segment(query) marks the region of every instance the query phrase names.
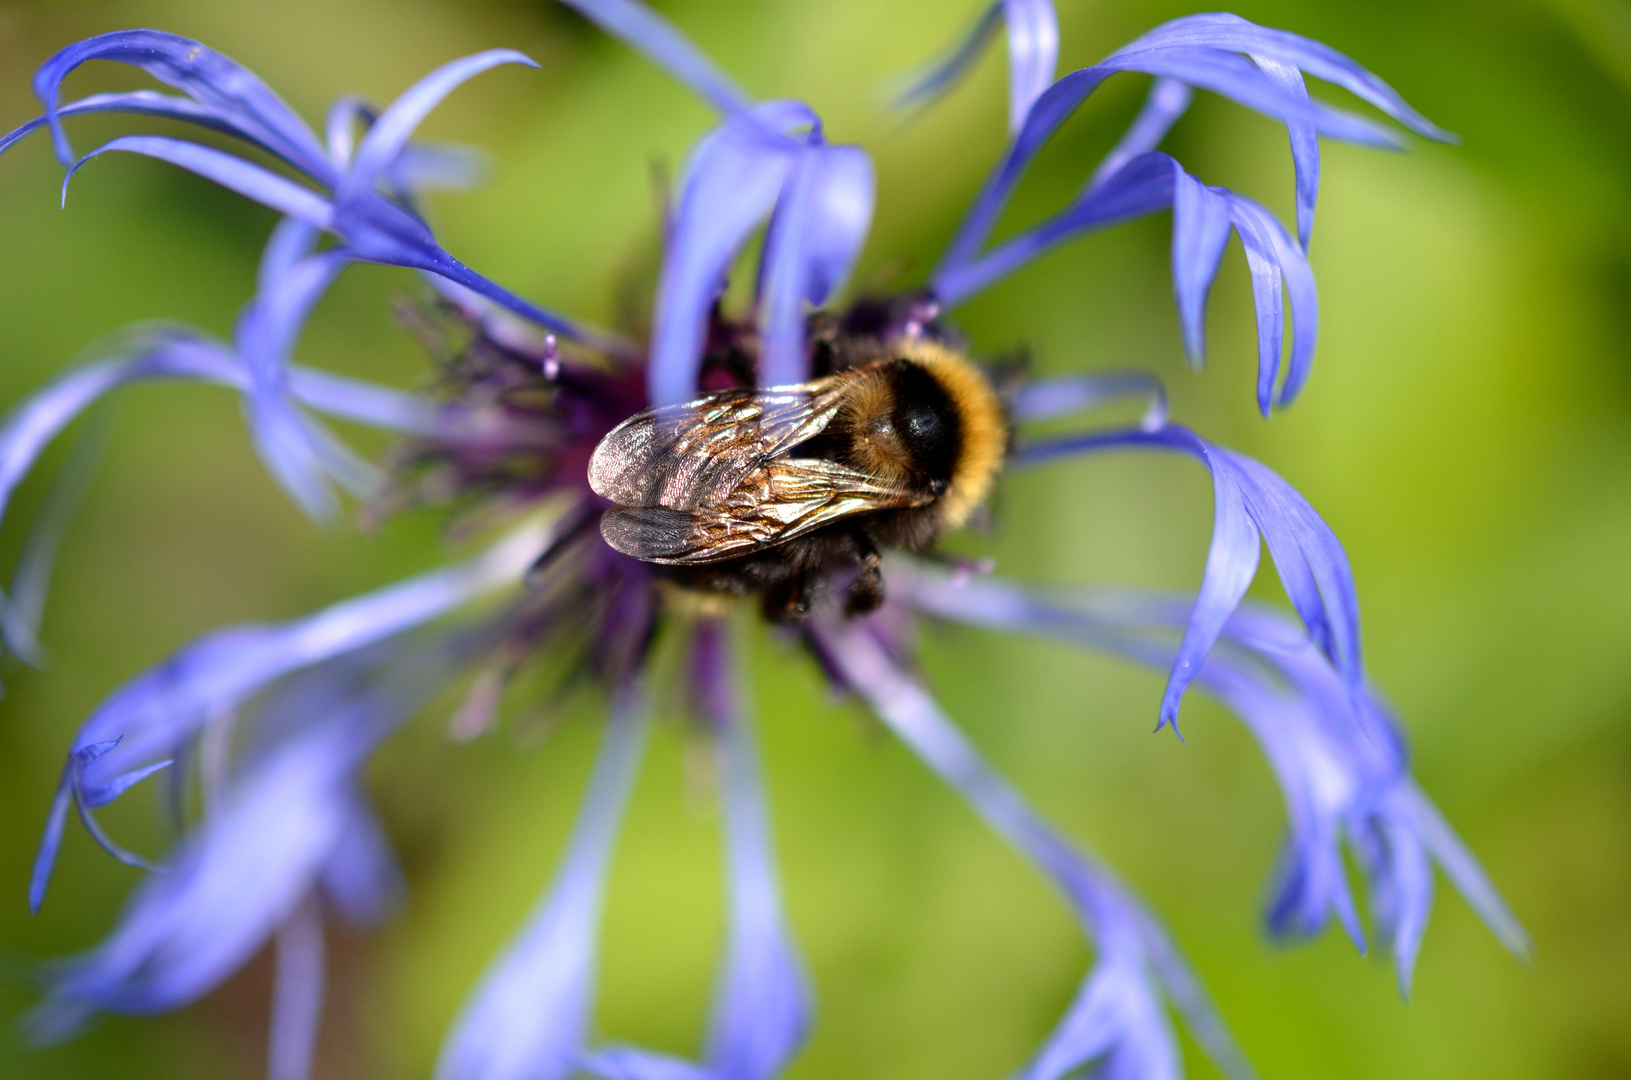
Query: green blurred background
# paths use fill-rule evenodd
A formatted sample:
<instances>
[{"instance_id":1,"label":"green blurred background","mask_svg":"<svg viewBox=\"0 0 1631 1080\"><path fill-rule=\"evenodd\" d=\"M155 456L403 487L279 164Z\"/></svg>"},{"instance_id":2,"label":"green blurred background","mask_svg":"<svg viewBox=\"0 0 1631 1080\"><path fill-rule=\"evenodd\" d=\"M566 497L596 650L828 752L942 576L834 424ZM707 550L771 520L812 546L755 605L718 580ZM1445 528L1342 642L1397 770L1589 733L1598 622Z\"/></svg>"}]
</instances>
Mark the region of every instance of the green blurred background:
<instances>
[{"instance_id":1,"label":"green blurred background","mask_svg":"<svg viewBox=\"0 0 1631 1080\"><path fill-rule=\"evenodd\" d=\"M1478 854L1537 942L1532 965L1509 958L1454 893L1442 888L1410 1003L1336 932L1290 950L1265 940L1258 913L1284 820L1274 780L1240 725L1197 694L1185 707L1186 743L1151 734L1161 679L1056 648L962 631L932 635L925 661L952 712L1065 830L1107 857L1169 921L1264 1077L1631 1077L1631 114L1631 5L1611 0L1244 0L1238 14L1322 39L1367 64L1465 142L1391 155L1328 144L1312 258L1324 303L1319 363L1301 402L1266 423L1253 410L1254 343L1245 262L1232 247L1211 305L1209 371L1184 371L1168 279L1165 216L1067 246L957 313L982 353L1029 348L1040 371L1149 367L1169 380L1178 419L1265 460L1304 491L1345 540L1360 582L1370 670L1406 718L1421 780ZM491 184L432 205L443 243L489 276L568 312L611 322L640 307L656 253L651 164L674 166L710 119L704 109L626 50L545 3L152 0L0 6L0 124L32 117L31 70L58 46L100 31L144 24L200 38L255 68L310 118L345 91L387 100L435 64L490 46L517 46L543 65L484 75L431 117L426 133L491 148ZM818 1026L792 1077L996 1078L1015 1068L1057 1017L1091 958L1061 906L1031 871L850 705L834 707L806 662L765 635L754 646L758 700L789 905L819 992ZM435 513L406 515L372 535L310 526L273 487L248 449L236 401L216 389L153 385L132 390L115 412L110 449L66 544L45 625L49 670L11 672L0 708L0 947L8 963L85 948L105 932L138 875L98 853L74 828L44 914L26 916L26 871L72 730L106 692L220 622L284 618L434 564L446 555ZM534 726L455 748L428 714L382 753L374 785L411 878L407 906L380 936L335 931L321 1077L424 1077L458 1004L551 875L595 744L588 707L542 741ZM12 404L100 336L135 319L176 318L224 335L245 298L272 215L159 163L110 155L83 171L63 212L47 141L35 137L0 160L0 403ZM809 99L836 138L866 144L879 167L879 215L858 280L883 288L919 281L1001 145L1005 66L994 54L942 108L906 127L881 115L882 85L966 27L975 6L922 0L675 0L663 7L757 94ZM613 875L597 1030L683 1053L696 1050L720 927L716 813L688 776L686 737L672 725L657 732ZM967 541L1016 578L1194 587L1212 514L1205 473L1186 461L1120 455L1024 475L1003 487L996 533ZM9 1022L31 999L15 979L0 986L0 1077L258 1077L271 965L264 955L200 1005L156 1020L109 1019L70 1045L32 1051ZM351 270L315 313L302 361L411 386L426 367L388 308L414 284L403 271ZM1281 129L1204 94L1168 145L1200 177L1254 194L1290 217L1291 169ZM1095 97L1032 171L1008 226L1036 218L1073 189L1137 108L1146 80L1121 76ZM1167 2L1062 2L1063 64L1081 66L1186 7ZM106 812L113 831L149 852L168 842L151 796L137 793ZM0 539L7 566L47 485L26 485ZM104 65L74 76L74 93L141 84L129 70ZM78 142L149 125L84 121Z\"/></svg>"}]
</instances>

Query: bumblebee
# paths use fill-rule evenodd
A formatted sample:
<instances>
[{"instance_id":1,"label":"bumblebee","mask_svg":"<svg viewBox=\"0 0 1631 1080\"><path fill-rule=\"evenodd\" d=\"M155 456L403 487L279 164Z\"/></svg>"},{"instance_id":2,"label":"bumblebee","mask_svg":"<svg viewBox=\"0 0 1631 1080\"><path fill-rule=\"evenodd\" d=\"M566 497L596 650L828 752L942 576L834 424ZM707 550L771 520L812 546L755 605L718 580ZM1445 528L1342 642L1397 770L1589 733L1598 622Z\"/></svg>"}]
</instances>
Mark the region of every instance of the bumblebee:
<instances>
[{"instance_id":1,"label":"bumblebee","mask_svg":"<svg viewBox=\"0 0 1631 1080\"><path fill-rule=\"evenodd\" d=\"M885 599L879 549L929 550L940 536L963 525L987 495L1007 449L1009 427L1001 401L984 374L951 350L928 340L854 346L844 368L801 385L722 390L681 405L642 411L608 433L593 452L587 475L594 492L615 505L601 517L602 536L617 551L660 567L681 588L760 597L768 618L796 623L807 614L821 580L849 576L845 608L850 616L873 612Z\"/></svg>"}]
</instances>

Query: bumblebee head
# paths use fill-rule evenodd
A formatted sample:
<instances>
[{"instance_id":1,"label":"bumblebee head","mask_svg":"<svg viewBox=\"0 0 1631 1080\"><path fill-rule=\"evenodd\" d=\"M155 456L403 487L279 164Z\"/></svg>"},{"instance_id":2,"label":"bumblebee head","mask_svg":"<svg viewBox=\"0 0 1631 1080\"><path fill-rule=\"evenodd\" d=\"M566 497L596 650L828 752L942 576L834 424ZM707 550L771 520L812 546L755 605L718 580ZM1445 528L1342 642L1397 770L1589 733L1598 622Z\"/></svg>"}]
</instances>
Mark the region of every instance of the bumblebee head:
<instances>
[{"instance_id":1,"label":"bumblebee head","mask_svg":"<svg viewBox=\"0 0 1631 1080\"><path fill-rule=\"evenodd\" d=\"M935 498L935 507L942 529L959 528L986 496L1004 456L1009 427L999 398L982 372L947 348L930 342L911 340L892 344L849 395L847 425L855 441L852 451L861 467L882 478L924 485Z\"/></svg>"},{"instance_id":2,"label":"bumblebee head","mask_svg":"<svg viewBox=\"0 0 1631 1080\"><path fill-rule=\"evenodd\" d=\"M946 485L936 505L943 529L959 529L989 493L1006 452L1010 427L999 397L985 376L973 365L947 348L927 341L908 341L897 346L897 354L917 376L908 379L922 389L920 395L903 394L902 439L924 445L924 461L934 463L933 477ZM933 409L924 407L931 396L939 399Z\"/></svg>"}]
</instances>

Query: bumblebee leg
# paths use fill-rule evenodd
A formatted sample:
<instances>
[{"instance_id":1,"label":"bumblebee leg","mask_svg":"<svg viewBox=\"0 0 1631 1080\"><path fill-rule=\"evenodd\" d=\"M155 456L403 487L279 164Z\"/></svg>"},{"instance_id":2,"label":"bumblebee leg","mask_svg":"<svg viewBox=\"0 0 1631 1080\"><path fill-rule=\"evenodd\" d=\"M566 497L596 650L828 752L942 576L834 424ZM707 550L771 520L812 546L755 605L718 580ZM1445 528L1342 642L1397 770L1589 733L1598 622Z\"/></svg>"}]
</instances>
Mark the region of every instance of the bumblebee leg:
<instances>
[{"instance_id":1,"label":"bumblebee leg","mask_svg":"<svg viewBox=\"0 0 1631 1080\"><path fill-rule=\"evenodd\" d=\"M871 539L864 534L856 534L856 542L858 549L858 574L848 588L845 606L845 615L851 618L869 614L879 608L885 600L885 589L881 569L881 559Z\"/></svg>"},{"instance_id":2,"label":"bumblebee leg","mask_svg":"<svg viewBox=\"0 0 1631 1080\"><path fill-rule=\"evenodd\" d=\"M769 620L779 623L800 623L808 616L813 597L815 577L814 572L803 572L788 577L777 583L764 594L763 606L764 614Z\"/></svg>"}]
</instances>

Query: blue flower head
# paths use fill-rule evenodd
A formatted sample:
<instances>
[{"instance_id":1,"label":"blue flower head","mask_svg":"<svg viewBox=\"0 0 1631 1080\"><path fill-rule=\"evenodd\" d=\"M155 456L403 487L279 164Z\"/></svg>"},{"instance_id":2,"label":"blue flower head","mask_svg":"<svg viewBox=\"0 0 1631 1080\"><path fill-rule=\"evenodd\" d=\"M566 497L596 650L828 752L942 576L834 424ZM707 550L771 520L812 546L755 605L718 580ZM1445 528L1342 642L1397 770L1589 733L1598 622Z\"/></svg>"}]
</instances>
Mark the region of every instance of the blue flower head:
<instances>
[{"instance_id":1,"label":"blue flower head","mask_svg":"<svg viewBox=\"0 0 1631 1080\"><path fill-rule=\"evenodd\" d=\"M783 915L731 595L768 588L747 573L690 579L606 543L591 459L613 429L660 441L707 409L750 419L764 446L742 475L783 459L804 463L776 480L920 507L947 489L915 496L815 450L826 428L801 404L843 381L842 349L907 358L969 351L949 316L962 302L1060 242L1134 217L1170 211L1172 277L1185 350L1202 359L1206 300L1231 234L1245 251L1257 317L1259 407L1288 406L1309 377L1319 319L1308 257L1319 178L1319 137L1397 147L1398 130L1311 99L1305 75L1335 84L1421 137L1449 138L1373 74L1322 44L1223 14L1174 19L1089 67L1057 75L1058 26L1049 0L995 0L964 39L908 80L899 103L920 108L951 88L988 43L1005 30L1010 68L1010 140L933 270L913 293L838 301L869 233L876 188L867 150L832 140L810 104L754 98L639 0L562 0L660 66L717 110L717 123L691 149L668 208L661 270L644 343L533 305L447 254L416 206L420 192L474 180L468 152L411 141L424 115L469 77L528 58L502 49L447 63L382 110L342 98L319 135L250 71L199 43L152 30L106 34L61 50L34 78L46 112L0 142L48 127L68 176L113 149L167 160L280 212L231 342L175 326L141 326L17 406L0 426L0 512L49 442L104 393L140 379L199 379L240 392L254 442L273 476L313 516L331 516L344 490L377 515L422 502L454 507L462 531L494 534L478 555L287 623L221 628L115 691L87 719L70 747L30 886L30 903L41 905L70 810L111 854L151 871L101 945L55 964L30 1022L42 1038L66 1037L96 1012L159 1013L204 996L268 941L278 956L269 1069L275 1080L306 1077L322 1012L324 918L371 924L388 914L403 882L360 775L374 750L440 689L469 677L453 736L480 735L521 672L544 664L564 683L593 682L611 703L598 763L556 878L459 1012L436 1066L440 1080L770 1080L795 1058L812 1022L812 994ZM1140 374L1000 378L957 360L1002 412L992 467L1027 468L1101 451L1176 451L1207 467L1216 513L1202 584L1193 597L1114 590L1044 592L921 555L928 542L886 541L802 570L789 630L836 690L853 695L1055 885L1096 953L1073 1001L1017 1078L1181 1076L1174 1015L1228 1076L1252 1071L1162 924L1108 868L1038 816L962 734L915 671L914 627L933 619L1060 639L1168 672L1155 727L1173 724L1191 684L1226 704L1259 740L1284 793L1290 830L1266 916L1275 935L1313 935L1334 916L1362 949L1368 940L1344 865L1344 844L1363 874L1372 926L1407 989L1429 913L1435 863L1514 952L1527 949L1523 931L1411 776L1400 728L1364 672L1354 580L1340 541L1307 501L1270 469L1169 420L1160 382ZM599 915L608 864L656 699L682 701L720 763L729 922L708 1029L694 1059L601 1040L593 1022ZM307 314L339 273L357 261L406 266L422 273L429 297L406 317L438 364L432 389L415 394L336 377L289 361ZM1294 230L1253 200L1200 180L1158 147L1200 88L1284 123L1297 178ZM1040 223L993 244L993 229L1028 164L1103 82L1121 72L1155 77L1135 122L1069 201ZM203 814L158 864L123 850L98 827L96 811L156 772L201 789ZM222 133L272 157L278 169L184 138L128 135L76 156L64 122L88 112L160 117ZM48 513L0 613L4 647L31 658L56 518ZM680 471L623 478L654 493L642 509L737 530L727 504L684 503L691 475L742 467L704 445ZM58 101L62 78L90 59L132 64L171 88ZM1130 395L1150 401L1142 423L1038 438L1034 428ZM381 465L363 460L322 422L325 416L377 427L399 440ZM1242 603L1265 543L1296 618ZM725 284L761 236L748 302L730 302ZM815 504L787 501L787 530ZM652 663L657 649L677 649L681 664ZM837 602L869 582L866 606Z\"/></svg>"}]
</instances>

